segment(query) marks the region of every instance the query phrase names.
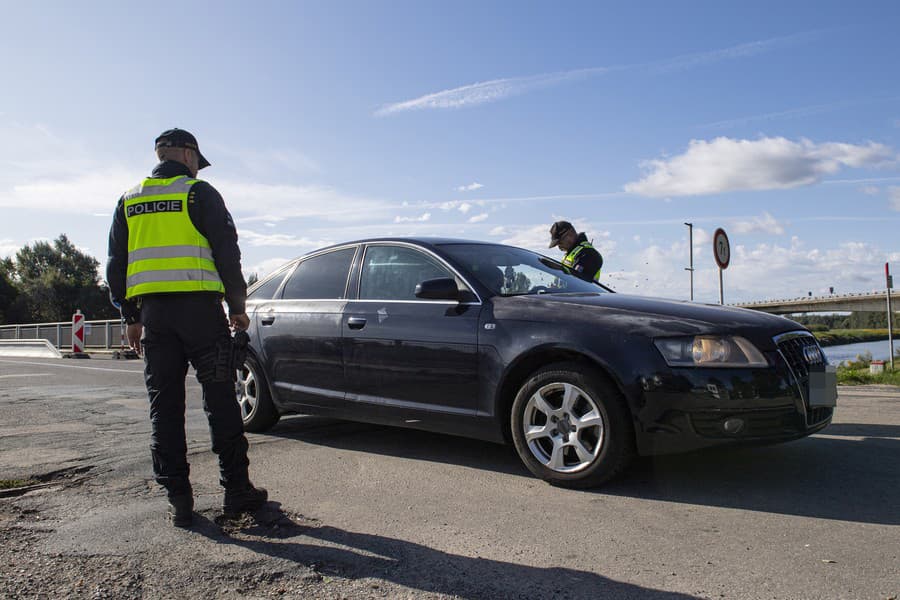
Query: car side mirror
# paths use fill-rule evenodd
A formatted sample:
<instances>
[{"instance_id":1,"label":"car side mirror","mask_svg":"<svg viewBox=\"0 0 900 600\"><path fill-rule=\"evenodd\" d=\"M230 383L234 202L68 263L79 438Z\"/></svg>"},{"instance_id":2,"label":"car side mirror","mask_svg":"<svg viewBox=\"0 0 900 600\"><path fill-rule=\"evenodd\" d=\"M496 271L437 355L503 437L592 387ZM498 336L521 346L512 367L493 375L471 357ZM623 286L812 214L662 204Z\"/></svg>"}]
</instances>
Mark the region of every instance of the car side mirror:
<instances>
[{"instance_id":1,"label":"car side mirror","mask_svg":"<svg viewBox=\"0 0 900 600\"><path fill-rule=\"evenodd\" d=\"M415 290L415 296L418 298L440 300L459 300L460 291L456 282L453 278L436 278L423 281L417 284Z\"/></svg>"}]
</instances>

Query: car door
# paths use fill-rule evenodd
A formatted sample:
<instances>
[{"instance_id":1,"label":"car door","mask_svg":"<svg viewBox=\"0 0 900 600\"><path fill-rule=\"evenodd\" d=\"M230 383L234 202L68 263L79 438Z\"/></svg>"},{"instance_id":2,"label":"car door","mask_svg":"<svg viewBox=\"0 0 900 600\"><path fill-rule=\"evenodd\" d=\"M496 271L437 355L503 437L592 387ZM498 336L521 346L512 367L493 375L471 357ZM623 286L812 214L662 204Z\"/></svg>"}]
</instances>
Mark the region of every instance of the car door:
<instances>
[{"instance_id":1,"label":"car door","mask_svg":"<svg viewBox=\"0 0 900 600\"><path fill-rule=\"evenodd\" d=\"M330 250L302 259L285 281L278 299L262 303L255 312L265 368L280 400L299 409L308 406L339 410L345 401L344 383L343 352L341 342L341 319L346 301L346 292L350 269L357 251L357 245Z\"/></svg>"},{"instance_id":2,"label":"car door","mask_svg":"<svg viewBox=\"0 0 900 600\"><path fill-rule=\"evenodd\" d=\"M348 403L358 403L382 417L403 417L411 424L414 413L425 412L461 415L475 413L477 386L477 327L481 304L462 279L436 256L416 246L392 243L368 244L360 265L357 297L348 303L343 320L345 374L347 379ZM414 292L417 282L440 277L453 277L464 291L465 302L417 299Z\"/></svg>"}]
</instances>

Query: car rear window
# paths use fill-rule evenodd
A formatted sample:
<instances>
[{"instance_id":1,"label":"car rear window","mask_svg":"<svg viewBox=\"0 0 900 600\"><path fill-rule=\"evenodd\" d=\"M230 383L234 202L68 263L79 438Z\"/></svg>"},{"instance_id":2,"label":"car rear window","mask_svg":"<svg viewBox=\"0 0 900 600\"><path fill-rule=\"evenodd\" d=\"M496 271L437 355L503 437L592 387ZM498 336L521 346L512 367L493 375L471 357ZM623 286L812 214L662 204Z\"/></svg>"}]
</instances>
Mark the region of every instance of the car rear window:
<instances>
[{"instance_id":1,"label":"car rear window","mask_svg":"<svg viewBox=\"0 0 900 600\"><path fill-rule=\"evenodd\" d=\"M344 248L315 256L301 261L285 285L282 294L282 299L338 299L345 298L346 288L349 271L355 252L356 248Z\"/></svg>"}]
</instances>

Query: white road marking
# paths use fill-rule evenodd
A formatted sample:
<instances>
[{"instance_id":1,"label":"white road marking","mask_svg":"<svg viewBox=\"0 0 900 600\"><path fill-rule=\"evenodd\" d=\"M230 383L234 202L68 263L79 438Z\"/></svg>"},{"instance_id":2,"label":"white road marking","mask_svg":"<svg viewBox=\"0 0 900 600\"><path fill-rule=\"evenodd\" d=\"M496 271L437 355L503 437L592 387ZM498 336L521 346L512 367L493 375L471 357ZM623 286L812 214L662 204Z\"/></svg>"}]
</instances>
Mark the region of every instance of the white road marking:
<instances>
[{"instance_id":1,"label":"white road marking","mask_svg":"<svg viewBox=\"0 0 900 600\"><path fill-rule=\"evenodd\" d=\"M34 377L47 376L51 373L29 373L31 374L25 373L27 374L16 374L0 375L0 379L12 378L19 377Z\"/></svg>"},{"instance_id":2,"label":"white road marking","mask_svg":"<svg viewBox=\"0 0 900 600\"><path fill-rule=\"evenodd\" d=\"M17 361L5 360L0 359L0 363L18 364L37 365L35 366L77 369L114 372L119 373L138 373L143 371L142 367L140 371L131 369L116 369L75 365L67 365L51 363L41 362Z\"/></svg>"}]
</instances>

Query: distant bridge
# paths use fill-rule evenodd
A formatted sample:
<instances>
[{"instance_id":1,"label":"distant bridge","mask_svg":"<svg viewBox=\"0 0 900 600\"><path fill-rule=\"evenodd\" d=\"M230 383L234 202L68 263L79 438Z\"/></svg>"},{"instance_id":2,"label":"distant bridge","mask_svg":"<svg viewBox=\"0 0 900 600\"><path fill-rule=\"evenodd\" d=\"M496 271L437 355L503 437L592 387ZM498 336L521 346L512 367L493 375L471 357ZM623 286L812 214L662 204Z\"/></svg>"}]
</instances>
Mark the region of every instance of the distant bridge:
<instances>
[{"instance_id":1,"label":"distant bridge","mask_svg":"<svg viewBox=\"0 0 900 600\"><path fill-rule=\"evenodd\" d=\"M883 312L887 310L886 297L886 291L879 292L855 293L814 297L801 297L790 299L757 301L746 303L737 303L733 306L757 310L775 314L782 314L808 312L850 312L854 311L871 312ZM893 312L900 312L900 299L897 293L892 291L891 296Z\"/></svg>"}]
</instances>

